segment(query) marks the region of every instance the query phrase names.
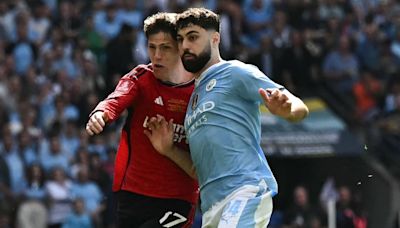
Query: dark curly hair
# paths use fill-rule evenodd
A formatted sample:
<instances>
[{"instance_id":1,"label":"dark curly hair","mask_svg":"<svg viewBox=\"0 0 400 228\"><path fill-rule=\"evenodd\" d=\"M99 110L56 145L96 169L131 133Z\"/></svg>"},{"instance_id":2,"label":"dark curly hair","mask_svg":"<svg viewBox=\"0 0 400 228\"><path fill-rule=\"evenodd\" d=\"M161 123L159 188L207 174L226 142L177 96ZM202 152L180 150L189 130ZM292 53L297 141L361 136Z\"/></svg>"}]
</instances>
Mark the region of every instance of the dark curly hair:
<instances>
[{"instance_id":1,"label":"dark curly hair","mask_svg":"<svg viewBox=\"0 0 400 228\"><path fill-rule=\"evenodd\" d=\"M191 25L196 25L201 27L207 30L214 30L218 32L219 32L220 28L220 20L219 15L210 10L203 8L190 8L185 11L179 14L178 15L176 23L177 30L184 28Z\"/></svg>"}]
</instances>

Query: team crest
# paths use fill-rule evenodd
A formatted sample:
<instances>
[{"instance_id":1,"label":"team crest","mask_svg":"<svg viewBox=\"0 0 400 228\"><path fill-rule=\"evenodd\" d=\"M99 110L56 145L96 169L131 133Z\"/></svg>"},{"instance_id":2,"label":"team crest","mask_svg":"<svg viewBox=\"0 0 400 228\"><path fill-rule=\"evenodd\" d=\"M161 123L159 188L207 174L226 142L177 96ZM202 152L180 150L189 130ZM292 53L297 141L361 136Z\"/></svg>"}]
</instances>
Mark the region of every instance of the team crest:
<instances>
[{"instance_id":1,"label":"team crest","mask_svg":"<svg viewBox=\"0 0 400 228\"><path fill-rule=\"evenodd\" d=\"M192 101L192 105L191 106L193 110L196 108L198 100L198 94L195 94Z\"/></svg>"},{"instance_id":2,"label":"team crest","mask_svg":"<svg viewBox=\"0 0 400 228\"><path fill-rule=\"evenodd\" d=\"M206 88L206 91L209 91L213 89L216 84L217 80L216 82L216 79L214 79L210 80L211 81L207 84Z\"/></svg>"}]
</instances>

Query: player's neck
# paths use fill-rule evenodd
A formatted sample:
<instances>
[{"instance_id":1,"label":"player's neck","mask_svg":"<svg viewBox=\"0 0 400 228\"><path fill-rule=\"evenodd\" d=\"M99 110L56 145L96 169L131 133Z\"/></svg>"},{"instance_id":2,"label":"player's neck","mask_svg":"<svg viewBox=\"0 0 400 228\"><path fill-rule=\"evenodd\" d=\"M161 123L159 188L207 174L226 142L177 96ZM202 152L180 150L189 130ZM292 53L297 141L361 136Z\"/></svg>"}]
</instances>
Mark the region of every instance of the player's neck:
<instances>
[{"instance_id":1,"label":"player's neck","mask_svg":"<svg viewBox=\"0 0 400 228\"><path fill-rule=\"evenodd\" d=\"M220 57L219 55L212 58L211 58L209 62L198 72L194 74L196 76L194 76L197 80L201 75L201 74L207 70L207 69L216 64L222 61L221 55Z\"/></svg>"},{"instance_id":2,"label":"player's neck","mask_svg":"<svg viewBox=\"0 0 400 228\"><path fill-rule=\"evenodd\" d=\"M190 73L185 70L182 65L175 68L168 76L166 80L172 83L177 84L187 82L193 79L193 74Z\"/></svg>"}]
</instances>

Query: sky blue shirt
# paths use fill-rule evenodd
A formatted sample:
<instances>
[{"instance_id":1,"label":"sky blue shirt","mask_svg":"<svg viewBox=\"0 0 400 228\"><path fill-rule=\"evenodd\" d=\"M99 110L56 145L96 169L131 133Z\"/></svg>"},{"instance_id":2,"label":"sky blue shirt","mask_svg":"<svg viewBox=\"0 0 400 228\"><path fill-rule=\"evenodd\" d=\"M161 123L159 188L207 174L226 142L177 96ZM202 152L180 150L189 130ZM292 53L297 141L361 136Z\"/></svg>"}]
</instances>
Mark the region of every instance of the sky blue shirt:
<instances>
[{"instance_id":1,"label":"sky blue shirt","mask_svg":"<svg viewBox=\"0 0 400 228\"><path fill-rule=\"evenodd\" d=\"M1 154L4 158L8 167L10 176L11 186L11 191L12 191L16 194L21 193L24 189L26 183L25 180L25 169L23 161L16 149L15 146L12 150L7 153Z\"/></svg>"},{"instance_id":2,"label":"sky blue shirt","mask_svg":"<svg viewBox=\"0 0 400 228\"><path fill-rule=\"evenodd\" d=\"M200 185L203 212L208 210L212 205L221 200L238 188L244 185L258 185L263 179L267 184L268 188L276 195L278 189L276 181L270 169L260 145L261 132L260 113L259 107L263 101L258 92L258 88L283 88L278 84L274 83L255 66L235 61L223 61L209 68L197 79L195 88L189 103L185 120L185 128L189 142L191 154L197 173Z\"/></svg>"},{"instance_id":3,"label":"sky blue shirt","mask_svg":"<svg viewBox=\"0 0 400 228\"><path fill-rule=\"evenodd\" d=\"M62 226L62 228L77 228L75 227L84 228L89 228L93 227L92 224L90 216L87 213L79 215L74 212L68 216Z\"/></svg>"},{"instance_id":4,"label":"sky blue shirt","mask_svg":"<svg viewBox=\"0 0 400 228\"><path fill-rule=\"evenodd\" d=\"M74 183L71 189L71 194L72 198L81 198L84 200L85 206L87 212L90 213L94 212L100 206L102 198L102 193L98 186L94 182L90 181L83 183Z\"/></svg>"}]
</instances>

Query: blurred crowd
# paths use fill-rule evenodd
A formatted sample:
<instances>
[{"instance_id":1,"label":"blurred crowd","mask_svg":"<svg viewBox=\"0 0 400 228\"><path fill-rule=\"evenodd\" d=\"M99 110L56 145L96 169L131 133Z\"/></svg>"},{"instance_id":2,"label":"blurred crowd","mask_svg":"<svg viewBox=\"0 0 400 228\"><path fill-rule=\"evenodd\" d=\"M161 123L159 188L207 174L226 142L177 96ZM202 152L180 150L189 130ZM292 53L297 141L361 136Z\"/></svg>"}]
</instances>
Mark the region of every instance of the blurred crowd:
<instances>
[{"instance_id":1,"label":"blurred crowd","mask_svg":"<svg viewBox=\"0 0 400 228\"><path fill-rule=\"evenodd\" d=\"M89 113L114 87L119 78L137 64L147 63L146 42L142 29L143 18L160 11L178 12L190 6L204 6L221 14L221 52L225 59L236 58L256 65L270 77L300 96L320 96L341 116L351 125L363 126L375 146L384 147L394 151L400 146L400 73L400 1L392 0L171 0L1 0L0 6L0 227L37 223L55 227L108 227L113 225L111 190L114 155L118 140L121 122L112 123L102 135L89 138L84 129ZM389 153L388 157L397 156Z\"/></svg>"},{"instance_id":2,"label":"blurred crowd","mask_svg":"<svg viewBox=\"0 0 400 228\"><path fill-rule=\"evenodd\" d=\"M328 178L322 187L319 196L317 200L312 200L312 198L309 194L309 189L303 185L295 185L290 203L283 210L275 209L272 215L269 228L319 228L328 227L328 223L335 224L333 227L344 228L367 228L368 223L366 214L362 207L361 195L346 185L335 186L334 180L329 178Z\"/></svg>"},{"instance_id":3,"label":"blurred crowd","mask_svg":"<svg viewBox=\"0 0 400 228\"><path fill-rule=\"evenodd\" d=\"M290 203L283 209L275 208L270 221L269 228L321 228L328 227L328 223L335 224L337 225L333 227L346 228L366 228L368 223L366 214L362 207L361 199L361 195L346 185L335 186L333 179L328 179L319 192L319 197L310 197L310 189L304 185L298 185L294 187L290 200ZM334 210L334 214L330 213Z\"/></svg>"}]
</instances>

